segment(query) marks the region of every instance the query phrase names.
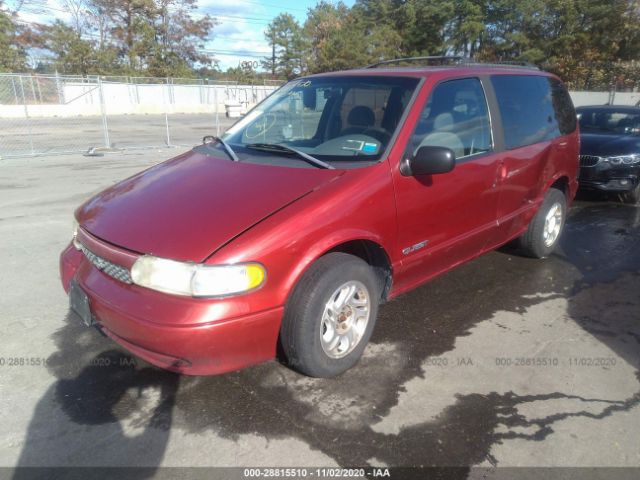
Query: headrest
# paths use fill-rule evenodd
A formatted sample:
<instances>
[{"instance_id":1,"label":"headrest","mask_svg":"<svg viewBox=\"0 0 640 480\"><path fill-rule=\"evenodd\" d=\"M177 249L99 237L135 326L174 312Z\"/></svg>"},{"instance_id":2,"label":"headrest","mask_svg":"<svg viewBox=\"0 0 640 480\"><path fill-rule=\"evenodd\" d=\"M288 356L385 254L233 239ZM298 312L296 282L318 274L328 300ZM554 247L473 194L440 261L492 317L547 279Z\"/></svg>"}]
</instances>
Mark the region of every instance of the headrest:
<instances>
[{"instance_id":1,"label":"headrest","mask_svg":"<svg viewBox=\"0 0 640 480\"><path fill-rule=\"evenodd\" d=\"M444 130L453 125L453 116L449 113L441 113L435 117L433 125L433 130L436 131L440 130Z\"/></svg>"},{"instance_id":2,"label":"headrest","mask_svg":"<svg viewBox=\"0 0 640 480\"><path fill-rule=\"evenodd\" d=\"M348 115L347 121L349 125L353 126L370 127L375 124L375 115L373 111L368 107L364 106L357 106L352 109Z\"/></svg>"}]
</instances>

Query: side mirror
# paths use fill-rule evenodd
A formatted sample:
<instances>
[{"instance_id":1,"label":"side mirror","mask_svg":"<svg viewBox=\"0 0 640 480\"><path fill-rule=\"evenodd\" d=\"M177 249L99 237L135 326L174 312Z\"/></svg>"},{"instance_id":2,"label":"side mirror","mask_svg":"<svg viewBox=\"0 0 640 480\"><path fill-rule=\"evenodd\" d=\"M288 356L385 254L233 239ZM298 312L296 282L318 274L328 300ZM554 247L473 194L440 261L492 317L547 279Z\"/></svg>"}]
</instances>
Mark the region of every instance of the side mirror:
<instances>
[{"instance_id":1,"label":"side mirror","mask_svg":"<svg viewBox=\"0 0 640 480\"><path fill-rule=\"evenodd\" d=\"M400 165L400 171L403 176L429 175L446 173L451 171L455 166L455 153L450 149L445 147L435 146L422 146L417 151L413 157L403 159Z\"/></svg>"}]
</instances>

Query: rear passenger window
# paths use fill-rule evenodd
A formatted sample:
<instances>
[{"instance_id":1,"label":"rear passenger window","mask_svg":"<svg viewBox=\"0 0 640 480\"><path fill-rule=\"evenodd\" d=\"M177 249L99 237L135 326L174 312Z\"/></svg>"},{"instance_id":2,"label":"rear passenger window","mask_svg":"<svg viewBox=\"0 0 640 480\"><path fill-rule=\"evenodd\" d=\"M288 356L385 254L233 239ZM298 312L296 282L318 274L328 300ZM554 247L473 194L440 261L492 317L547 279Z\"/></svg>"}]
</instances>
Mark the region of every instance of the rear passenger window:
<instances>
[{"instance_id":1,"label":"rear passenger window","mask_svg":"<svg viewBox=\"0 0 640 480\"><path fill-rule=\"evenodd\" d=\"M446 81L437 85L434 89L424 109L411 139L411 147L414 153L422 146L440 146L450 148L454 153L457 159L488 151L492 148L490 124L486 100L480 81L476 77Z\"/></svg>"},{"instance_id":2,"label":"rear passenger window","mask_svg":"<svg viewBox=\"0 0 640 480\"><path fill-rule=\"evenodd\" d=\"M577 126L577 117L575 109L569 93L564 85L556 79L549 79L551 85L552 93L553 105L561 134L564 135L574 132Z\"/></svg>"},{"instance_id":3,"label":"rear passenger window","mask_svg":"<svg viewBox=\"0 0 640 480\"><path fill-rule=\"evenodd\" d=\"M571 100L563 85L551 78L539 76L496 75L491 78L495 91L504 129L505 146L508 150L552 139L575 130L575 114Z\"/></svg>"}]
</instances>

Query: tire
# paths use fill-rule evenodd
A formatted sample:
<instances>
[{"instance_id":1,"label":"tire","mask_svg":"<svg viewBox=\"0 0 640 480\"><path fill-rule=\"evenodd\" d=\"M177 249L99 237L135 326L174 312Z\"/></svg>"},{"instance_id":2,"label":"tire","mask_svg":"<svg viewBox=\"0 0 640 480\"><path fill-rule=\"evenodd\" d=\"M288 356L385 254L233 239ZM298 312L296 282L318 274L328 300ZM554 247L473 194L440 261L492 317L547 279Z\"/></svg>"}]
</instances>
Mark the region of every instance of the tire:
<instances>
[{"instance_id":1,"label":"tire","mask_svg":"<svg viewBox=\"0 0 640 480\"><path fill-rule=\"evenodd\" d=\"M536 258L544 258L548 256L553 252L559 241L565 223L567 211L567 204L565 195L559 189L551 188L547 193L540 208L530 223L526 231L520 238L520 248L524 255ZM554 218L547 224L547 217L552 215ZM553 231L545 231L553 227Z\"/></svg>"},{"instance_id":2,"label":"tire","mask_svg":"<svg viewBox=\"0 0 640 480\"><path fill-rule=\"evenodd\" d=\"M626 203L634 205L640 203L640 180L637 186L632 190L624 194L622 198L623 198L624 203Z\"/></svg>"},{"instance_id":3,"label":"tire","mask_svg":"<svg viewBox=\"0 0 640 480\"><path fill-rule=\"evenodd\" d=\"M373 269L363 259L344 253L334 252L321 257L309 267L295 287L286 305L280 333L281 346L288 364L294 369L309 376L327 378L336 376L346 371L358 362L368 342L374 327L378 311L381 288L380 282ZM335 305L340 304L343 299L350 300L352 304L368 303L368 316L364 315L364 307L360 306L345 305L341 310L336 308L338 314L331 315L328 303L331 299L336 300ZM333 350L330 346L337 341Z\"/></svg>"}]
</instances>

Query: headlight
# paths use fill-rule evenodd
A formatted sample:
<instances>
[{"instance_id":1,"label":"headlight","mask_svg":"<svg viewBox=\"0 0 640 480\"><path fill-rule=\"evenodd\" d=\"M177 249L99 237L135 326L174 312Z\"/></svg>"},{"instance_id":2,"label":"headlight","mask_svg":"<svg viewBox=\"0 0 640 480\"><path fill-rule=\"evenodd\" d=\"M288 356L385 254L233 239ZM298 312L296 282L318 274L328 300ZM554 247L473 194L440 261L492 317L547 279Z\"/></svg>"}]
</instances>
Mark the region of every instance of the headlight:
<instances>
[{"instance_id":1,"label":"headlight","mask_svg":"<svg viewBox=\"0 0 640 480\"><path fill-rule=\"evenodd\" d=\"M77 234L79 226L78 222L77 221L74 216L72 223L72 241L74 246L77 250L81 250L81 246L79 242L77 240Z\"/></svg>"},{"instance_id":2,"label":"headlight","mask_svg":"<svg viewBox=\"0 0 640 480\"><path fill-rule=\"evenodd\" d=\"M141 286L168 293L198 297L206 297L223 296L242 293L252 290L262 285L266 277L266 271L262 265L255 263L250 263L231 265L217 265L213 266L191 263L185 263L146 255L137 259L131 270L131 276L134 283Z\"/></svg>"},{"instance_id":3,"label":"headlight","mask_svg":"<svg viewBox=\"0 0 640 480\"><path fill-rule=\"evenodd\" d=\"M640 154L632 154L628 155L616 156L605 157L604 160L614 165L619 165L623 164L628 165L640 163Z\"/></svg>"}]
</instances>

